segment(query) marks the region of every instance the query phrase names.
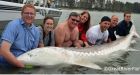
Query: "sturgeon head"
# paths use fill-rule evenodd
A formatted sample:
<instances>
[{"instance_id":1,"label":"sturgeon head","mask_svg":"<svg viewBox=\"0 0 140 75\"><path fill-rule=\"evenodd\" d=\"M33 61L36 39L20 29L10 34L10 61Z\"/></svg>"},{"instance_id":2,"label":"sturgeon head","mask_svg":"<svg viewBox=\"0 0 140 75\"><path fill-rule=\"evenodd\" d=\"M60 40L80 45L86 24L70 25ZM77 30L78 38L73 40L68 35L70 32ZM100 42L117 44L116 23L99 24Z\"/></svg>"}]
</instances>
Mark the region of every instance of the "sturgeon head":
<instances>
[{"instance_id":1,"label":"sturgeon head","mask_svg":"<svg viewBox=\"0 0 140 75\"><path fill-rule=\"evenodd\" d=\"M121 50L124 50L128 48L132 39L135 34L135 32L136 32L134 27L132 27L131 30L130 35L129 33L126 37L122 37L111 43L107 43L103 45L97 46L86 48L75 48L71 47L67 48L53 47L48 47L38 48L31 50L24 54L19 56L18 59L19 60L23 62L24 64L28 64L40 66L49 65L54 65L66 63L67 64L71 64L83 66L95 69L100 69L102 68L95 63L101 62L103 61L102 59L107 56L113 53L114 52Z\"/></svg>"}]
</instances>

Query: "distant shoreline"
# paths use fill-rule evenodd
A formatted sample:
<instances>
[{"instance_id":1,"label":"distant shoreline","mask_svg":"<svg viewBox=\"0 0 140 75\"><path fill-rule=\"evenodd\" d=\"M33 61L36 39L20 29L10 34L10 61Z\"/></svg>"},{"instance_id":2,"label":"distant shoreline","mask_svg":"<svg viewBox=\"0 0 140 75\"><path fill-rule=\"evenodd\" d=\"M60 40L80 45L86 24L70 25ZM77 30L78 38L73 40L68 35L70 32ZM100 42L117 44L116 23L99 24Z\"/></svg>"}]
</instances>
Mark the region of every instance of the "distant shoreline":
<instances>
[{"instance_id":1,"label":"distant shoreline","mask_svg":"<svg viewBox=\"0 0 140 75\"><path fill-rule=\"evenodd\" d=\"M103 12L101 11L106 12L112 12L123 13L122 11L113 11L103 10L99 10L91 9L93 10L89 9L85 9L73 8L67 8L61 7L63 8L57 8L60 10L82 10L80 11L85 10L94 11L98 11ZM135 14L140 14L140 13L139 13L131 12Z\"/></svg>"}]
</instances>

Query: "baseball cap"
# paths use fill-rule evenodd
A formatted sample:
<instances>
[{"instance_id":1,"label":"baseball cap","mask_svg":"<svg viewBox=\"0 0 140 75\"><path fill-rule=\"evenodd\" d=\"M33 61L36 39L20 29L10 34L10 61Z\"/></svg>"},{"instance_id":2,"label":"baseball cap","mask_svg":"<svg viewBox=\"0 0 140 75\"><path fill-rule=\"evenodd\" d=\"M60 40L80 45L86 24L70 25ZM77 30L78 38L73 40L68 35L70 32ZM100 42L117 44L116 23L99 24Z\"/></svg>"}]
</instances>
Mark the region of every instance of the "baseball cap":
<instances>
[{"instance_id":1,"label":"baseball cap","mask_svg":"<svg viewBox=\"0 0 140 75\"><path fill-rule=\"evenodd\" d=\"M106 21L112 22L111 21L111 20L108 16L104 16L103 18L102 16L101 22Z\"/></svg>"}]
</instances>

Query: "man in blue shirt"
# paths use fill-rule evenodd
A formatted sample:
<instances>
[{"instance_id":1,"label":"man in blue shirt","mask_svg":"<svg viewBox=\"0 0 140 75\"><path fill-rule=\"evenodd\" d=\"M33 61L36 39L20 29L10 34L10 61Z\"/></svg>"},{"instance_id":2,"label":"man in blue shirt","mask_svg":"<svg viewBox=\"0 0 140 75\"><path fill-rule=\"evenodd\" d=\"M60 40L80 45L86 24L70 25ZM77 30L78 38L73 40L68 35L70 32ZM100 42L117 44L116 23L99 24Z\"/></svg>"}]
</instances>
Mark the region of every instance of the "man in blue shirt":
<instances>
[{"instance_id":1,"label":"man in blue shirt","mask_svg":"<svg viewBox=\"0 0 140 75\"><path fill-rule=\"evenodd\" d=\"M9 66L22 67L20 68L24 67L24 64L17 60L16 57L30 50L38 47L40 43L40 34L38 29L33 23L34 20L36 15L36 11L34 6L30 4L27 4L23 6L21 14L22 18L14 20L8 23L8 24L3 33L1 38L2 40L0 51L0 65L3 66Z\"/></svg>"},{"instance_id":2,"label":"man in blue shirt","mask_svg":"<svg viewBox=\"0 0 140 75\"><path fill-rule=\"evenodd\" d=\"M124 20L121 21L118 25L117 29L116 30L116 34L120 36L124 36L128 35L130 30L132 26L131 17L131 13L129 12L125 12L124 15Z\"/></svg>"}]
</instances>

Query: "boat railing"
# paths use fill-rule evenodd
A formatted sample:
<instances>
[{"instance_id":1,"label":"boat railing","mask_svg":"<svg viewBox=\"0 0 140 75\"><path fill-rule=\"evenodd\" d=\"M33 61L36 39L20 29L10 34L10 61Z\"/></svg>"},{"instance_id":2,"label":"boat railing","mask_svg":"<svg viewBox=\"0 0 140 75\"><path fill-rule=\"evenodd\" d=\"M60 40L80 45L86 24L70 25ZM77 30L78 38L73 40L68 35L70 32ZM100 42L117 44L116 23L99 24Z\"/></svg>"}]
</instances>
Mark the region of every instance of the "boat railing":
<instances>
[{"instance_id":1,"label":"boat railing","mask_svg":"<svg viewBox=\"0 0 140 75\"><path fill-rule=\"evenodd\" d=\"M42 7L38 6L35 6L36 10L37 8L37 12L38 12L43 16L49 15L55 17L60 17L62 13L62 11L57 9L51 8ZM24 4L21 4L12 2L0 1L0 9L7 10L12 10L21 11L21 7L22 8Z\"/></svg>"}]
</instances>

